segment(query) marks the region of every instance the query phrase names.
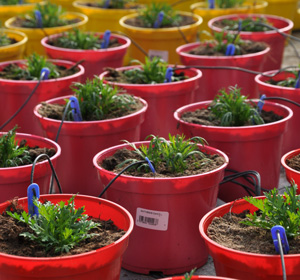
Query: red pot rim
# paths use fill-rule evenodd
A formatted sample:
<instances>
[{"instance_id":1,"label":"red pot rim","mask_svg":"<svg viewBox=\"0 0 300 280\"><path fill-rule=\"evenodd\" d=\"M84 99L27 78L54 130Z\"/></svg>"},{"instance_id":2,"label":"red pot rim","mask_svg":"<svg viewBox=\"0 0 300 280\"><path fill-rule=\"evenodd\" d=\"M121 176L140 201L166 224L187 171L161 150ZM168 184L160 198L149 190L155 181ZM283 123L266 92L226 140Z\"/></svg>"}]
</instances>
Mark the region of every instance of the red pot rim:
<instances>
[{"instance_id":1,"label":"red pot rim","mask_svg":"<svg viewBox=\"0 0 300 280\"><path fill-rule=\"evenodd\" d=\"M266 54L270 51L270 47L268 47L265 49L259 52L244 55L224 56L215 56L201 55L197 55L186 53L186 49L195 48L202 44L206 43L204 42L196 42L192 43L186 44L180 46L176 48L176 52L179 56L191 58L197 59L195 58L204 58L207 60L219 60L221 59L226 61L227 60L232 60L233 57L237 59L246 58L250 59L257 56Z\"/></svg>"},{"instance_id":2,"label":"red pot rim","mask_svg":"<svg viewBox=\"0 0 300 280\"><path fill-rule=\"evenodd\" d=\"M174 86L178 84L191 82L196 80L202 77L202 73L200 70L193 68L189 68L191 69L185 69L183 70L188 70L194 72L195 72L195 76L194 76L182 81L173 82L169 83L149 84L135 84L121 83L106 81L104 80L106 83L116 85L121 87L128 86L133 87L131 88L140 87L149 87L153 88L158 87L165 87ZM133 65L135 66L129 66L117 68L114 70L121 71L128 70L136 68L141 68L141 66L137 65ZM108 70L99 75L100 79L103 79L108 74ZM176 65L176 68L184 67L186 66L180 65ZM174 67L174 65L169 65L170 67Z\"/></svg>"},{"instance_id":3,"label":"red pot rim","mask_svg":"<svg viewBox=\"0 0 300 280\"><path fill-rule=\"evenodd\" d=\"M52 157L49 158L52 160L56 159L60 156L61 152L61 148L57 143L52 140L51 139L35 135L30 134L20 133L17 132L16 134L18 137L22 137L24 139L29 139L29 138L34 140L47 142L49 144L55 148L56 152ZM30 167L31 169L32 164L26 164L28 165L24 165L15 167L11 167L1 168L0 166L0 171L4 171L8 169L18 170L22 169L20 170ZM36 166L43 164L48 163L48 160L46 159L42 161L36 163ZM8 132L0 132L0 136L7 133Z\"/></svg>"},{"instance_id":4,"label":"red pot rim","mask_svg":"<svg viewBox=\"0 0 300 280\"><path fill-rule=\"evenodd\" d=\"M175 177L171 177L172 180L181 180L187 178L192 178L202 176L209 175L212 173L214 173L226 168L229 162L229 159L227 155L223 152L215 148L208 146L205 145L204 149L213 152L222 156L225 160L224 164L219 167L215 169L205 173L188 176ZM101 157L108 152L114 150L118 150L123 148L126 147L130 148L129 144L124 143L126 144L122 144L110 147L101 151L94 156L93 161L94 166L99 171L104 170L109 174L113 176L116 176L117 174L111 171L109 171L105 169L98 165L99 159ZM142 179L146 181L163 181L170 180L170 176L169 178L164 178L142 177L136 177L122 174L121 177L128 178ZM132 142L136 145L147 144L151 142L149 141L139 141L135 142ZM200 144L197 146L202 147Z\"/></svg>"},{"instance_id":5,"label":"red pot rim","mask_svg":"<svg viewBox=\"0 0 300 280\"><path fill-rule=\"evenodd\" d=\"M191 280L199 279L206 280L206 279L209 280L234 280L234 278L227 278L215 276L199 276L196 275L192 276ZM182 276L175 276L170 278L166 278L158 279L159 280L183 280Z\"/></svg>"},{"instance_id":6,"label":"red pot rim","mask_svg":"<svg viewBox=\"0 0 300 280\"><path fill-rule=\"evenodd\" d=\"M281 163L284 168L291 171L292 172L300 175L300 172L294 169L293 169L286 164L286 160L291 158L299 154L300 154L300 149L297 149L293 150L283 155L281 159Z\"/></svg>"},{"instance_id":7,"label":"red pot rim","mask_svg":"<svg viewBox=\"0 0 300 280\"><path fill-rule=\"evenodd\" d=\"M88 200L98 200L99 202L111 205L116 208L118 208L127 215L130 221L128 229L124 235L116 241L111 244L101 248L84 253L69 256L51 257L27 257L11 255L0 252L0 257L4 257L8 259L15 259L26 262L34 262L35 260L47 262L47 263L61 261L67 261L70 259L80 258L84 256L95 254L101 250L102 251L106 250L115 245L122 242L130 235L133 229L134 222L132 217L130 213L125 208L118 204L108 200L96 197L78 194L77 197L81 198L85 198ZM69 198L74 194L53 194L49 195L48 194L44 195L40 195L40 198L46 197L50 197L49 199L51 202L51 197L57 197L61 196L63 200L63 198ZM18 200L27 200L27 198L21 198ZM2 204L8 203L7 201Z\"/></svg>"},{"instance_id":8,"label":"red pot rim","mask_svg":"<svg viewBox=\"0 0 300 280\"><path fill-rule=\"evenodd\" d=\"M196 124L188 123L190 126L197 127L205 127L218 130L226 130L230 131L235 130L241 130L257 128L264 128L267 126L273 126L286 121L290 119L293 115L293 111L288 107L284 105L277 103L273 102L265 101L265 105L274 106L280 107L281 108L288 112L288 115L282 119L278 121L270 123L260 125L250 126L228 127L220 126L212 126ZM195 109L197 109L202 107L205 105L209 104L213 101L211 100L207 101L203 101L186 105L182 107L181 107L174 112L174 117L178 122L187 124L187 122L183 121L180 117L183 112L188 111L188 108L193 107L199 107ZM258 102L258 99L254 99L250 101Z\"/></svg>"},{"instance_id":9,"label":"red pot rim","mask_svg":"<svg viewBox=\"0 0 300 280\"><path fill-rule=\"evenodd\" d=\"M79 70L78 72L72 75L64 77L60 77L56 79L52 79L41 81L44 83L49 83L62 81L75 78L84 74L85 71L83 66L79 64L79 65L76 66L80 69ZM38 83L38 80L25 81L23 80L17 80L1 79L0 77L0 82L4 82L8 84L10 83L13 84L26 84L24 85L30 84L34 84ZM55 64L61 64L65 66L71 66L75 65L75 63L70 61L55 59L49 59L47 60ZM0 64L0 68L1 68L13 63L20 64L24 63L27 60L16 60L12 61L8 61L2 62Z\"/></svg>"},{"instance_id":10,"label":"red pot rim","mask_svg":"<svg viewBox=\"0 0 300 280\"><path fill-rule=\"evenodd\" d=\"M104 120L90 121L83 121L79 122L71 121L64 121L64 124L74 125L78 126L82 125L81 126L89 124L91 125L95 123L106 123L111 122L117 120L124 119L129 117L133 117L147 111L148 105L148 103L143 99L139 97L134 96L134 98L140 101L143 105L143 107L139 110L128 115L121 117ZM55 124L56 122L58 126L61 122L61 120L52 119L50 118L41 116L38 112L38 110L41 106L41 104L37 104L39 105L36 105L33 112L35 116L41 119L44 119ZM69 99L72 95L57 97L43 102L47 103L53 103L58 102L65 99Z\"/></svg>"},{"instance_id":11,"label":"red pot rim","mask_svg":"<svg viewBox=\"0 0 300 280\"><path fill-rule=\"evenodd\" d=\"M290 19L274 15L262 14L230 14L232 15L228 15L216 17L210 20L209 20L208 24L209 28L213 31L220 32L223 30L221 28L214 26L214 23L225 19L239 18L252 17L256 18L259 17L265 17L268 21L268 19L279 20L287 24L286 25L286 26L278 29L282 32L287 32L293 28L294 24ZM277 34L277 30L269 30L267 31L257 32L245 31L241 31L240 34L246 35L250 35L251 33L260 34ZM230 32L235 33L235 31L233 31L227 30Z\"/></svg>"},{"instance_id":12,"label":"red pot rim","mask_svg":"<svg viewBox=\"0 0 300 280\"><path fill-rule=\"evenodd\" d=\"M41 40L41 44L46 48L54 50L64 51L65 52L69 52L82 53L82 52L91 54L99 52L114 52L119 50L126 49L130 46L131 42L127 37L119 35L113 34L111 34L111 38L116 38L120 40L123 40L123 44L120 46L115 47L106 49L88 50L77 49L73 49L58 47L48 44L49 39L51 39L63 36L64 33L55 34L50 36L45 37ZM91 33L101 36L105 33L101 32L88 32L86 33Z\"/></svg>"}]
</instances>

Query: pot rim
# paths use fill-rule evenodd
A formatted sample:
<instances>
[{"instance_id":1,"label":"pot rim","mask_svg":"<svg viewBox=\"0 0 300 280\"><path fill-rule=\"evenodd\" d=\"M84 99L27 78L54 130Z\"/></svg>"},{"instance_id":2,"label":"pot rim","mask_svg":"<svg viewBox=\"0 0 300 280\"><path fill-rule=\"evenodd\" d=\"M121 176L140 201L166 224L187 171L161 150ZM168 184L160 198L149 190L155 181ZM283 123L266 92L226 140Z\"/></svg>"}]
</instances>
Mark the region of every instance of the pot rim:
<instances>
[{"instance_id":1,"label":"pot rim","mask_svg":"<svg viewBox=\"0 0 300 280\"><path fill-rule=\"evenodd\" d=\"M286 164L286 160L292 157L296 156L300 154L300 148L298 149L296 149L288 152L281 157L281 163L284 168L290 171L299 175L300 175L300 172L290 167Z\"/></svg>"},{"instance_id":2,"label":"pot rim","mask_svg":"<svg viewBox=\"0 0 300 280\"><path fill-rule=\"evenodd\" d=\"M28 38L25 33L15 30L11 30L3 28L2 29L1 27L0 32L8 33L7 34L11 33L19 35L23 37L21 40L15 43L9 45L3 46L0 47L0 51L6 49L16 47L18 47L24 44L28 41Z\"/></svg>"},{"instance_id":3,"label":"pot rim","mask_svg":"<svg viewBox=\"0 0 300 280\"><path fill-rule=\"evenodd\" d=\"M83 3L88 3L92 1L88 0L77 0L72 3L72 5L73 7L78 8L82 8L90 10L98 11L99 10L109 12L127 11L130 13L132 13L136 12L137 8L121 9L109 9L93 7L83 5Z\"/></svg>"}]
</instances>

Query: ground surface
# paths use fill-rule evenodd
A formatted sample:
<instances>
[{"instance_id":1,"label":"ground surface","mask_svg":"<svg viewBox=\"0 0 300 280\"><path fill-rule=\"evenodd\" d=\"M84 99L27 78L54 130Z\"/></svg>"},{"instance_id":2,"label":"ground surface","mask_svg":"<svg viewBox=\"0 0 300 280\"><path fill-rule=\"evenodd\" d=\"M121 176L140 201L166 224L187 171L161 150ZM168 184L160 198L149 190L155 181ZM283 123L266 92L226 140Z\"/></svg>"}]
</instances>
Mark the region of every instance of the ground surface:
<instances>
[{"instance_id":1,"label":"ground surface","mask_svg":"<svg viewBox=\"0 0 300 280\"><path fill-rule=\"evenodd\" d=\"M284 54L284 59L282 67L289 66L299 66L300 64L300 60L295 53L294 49L290 44L286 46ZM142 280L159 279L165 277L162 275L143 275L130 272L126 270L122 269L120 279L123 280ZM215 275L215 272L212 259L209 256L208 262L204 266L200 268L196 271L195 275L211 275L211 276ZM282 170L281 169L280 187L287 185L287 180L286 182L284 171ZM300 52L300 42L293 41L293 43L296 49ZM300 39L300 31L298 32L293 32L293 35L299 37ZM217 203L221 203L220 201Z\"/></svg>"}]
</instances>

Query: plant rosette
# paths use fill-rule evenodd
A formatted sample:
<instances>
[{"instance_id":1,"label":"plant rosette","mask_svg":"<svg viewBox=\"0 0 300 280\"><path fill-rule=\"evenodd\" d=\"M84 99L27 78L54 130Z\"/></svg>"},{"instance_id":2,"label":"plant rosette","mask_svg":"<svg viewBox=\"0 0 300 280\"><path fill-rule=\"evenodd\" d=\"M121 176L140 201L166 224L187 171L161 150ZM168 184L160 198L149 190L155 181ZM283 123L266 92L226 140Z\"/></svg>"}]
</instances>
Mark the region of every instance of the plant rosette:
<instances>
[{"instance_id":1,"label":"plant rosette","mask_svg":"<svg viewBox=\"0 0 300 280\"><path fill-rule=\"evenodd\" d=\"M58 162L56 170L62 186L65 192L85 194L94 196L99 195L101 190L97 174L94 169L92 160L97 151L119 144L122 139L131 139L131 141L139 141L141 126L144 120L145 113L147 109L147 104L143 99L137 98L134 99L141 103L141 108L136 111L124 116L96 121L69 121L65 120L62 126L58 142L62 148L62 157ZM40 123L45 134L51 139L55 139L62 120L53 119L49 117L44 117L38 112L42 105L37 105L34 110L35 117ZM53 104L59 104L64 105L70 96L65 96L45 101L46 103ZM68 166L66 169L66 162L68 162Z\"/></svg>"},{"instance_id":2,"label":"plant rosette","mask_svg":"<svg viewBox=\"0 0 300 280\"><path fill-rule=\"evenodd\" d=\"M148 104L148 109L145 116L145 120L141 128L141 139L143 140L147 136L151 134L167 137L169 133L174 134L176 131L176 123L172 118L173 112L179 107L193 102L198 87L199 81L202 76L201 70L193 69L179 69L174 72L178 74L182 72L187 79L180 81L167 83L149 84L130 84L126 83L107 81L106 80L110 75L108 71L105 72L100 75L100 79L104 79L104 82L117 87L124 89L135 96L143 98ZM134 69L140 69L140 66L129 66L115 69L116 71L121 72ZM183 66L176 66L179 68Z\"/></svg>"},{"instance_id":3,"label":"plant rosette","mask_svg":"<svg viewBox=\"0 0 300 280\"><path fill-rule=\"evenodd\" d=\"M80 64L75 68L76 72L69 76L53 79L46 80L42 81L24 108L20 112L5 128L7 131L16 125L20 126L19 131L38 135L43 135L43 132L39 126L37 121L32 112L36 104L49 99L71 93L70 85L74 82L80 82L84 73L84 69ZM0 121L1 125L9 119L24 103L36 86L38 82L37 80L13 80L2 78L0 78L0 84L1 88L0 95ZM0 72L3 72L4 68L12 64L16 64L22 67L27 62L24 60L17 60L15 61L4 62L0 63ZM48 60L56 65L68 68L75 66L76 65L72 62L61 60Z\"/></svg>"},{"instance_id":4,"label":"plant rosette","mask_svg":"<svg viewBox=\"0 0 300 280\"><path fill-rule=\"evenodd\" d=\"M60 37L64 36L64 34L57 34L42 39L41 43L44 47L46 51L48 57L55 59L62 59L75 62L83 60L82 65L85 69L85 73L83 79L84 81L87 78L92 79L94 75L98 75L103 72L105 67L110 67L115 68L123 66L123 60L127 50L131 43L129 39L123 36L112 34L109 41L116 41L112 47L105 48L82 50L84 49L73 49L61 47L55 45L55 40ZM98 36L101 40L103 37L103 33L94 33L91 35Z\"/></svg>"},{"instance_id":5,"label":"plant rosette","mask_svg":"<svg viewBox=\"0 0 300 280\"><path fill-rule=\"evenodd\" d=\"M241 55L225 56L199 55L189 53L193 50L206 45L208 43L198 42L187 44L178 47L176 50L180 57L181 63L187 66L199 66L220 67L224 66L235 67L239 67L255 71L262 72L264 63L271 48L267 47L263 50L253 53ZM196 101L203 101L213 99L218 92L220 88L226 88L232 85L238 84L249 98L258 98L258 90L252 74L237 70L219 69L211 68L213 69L201 69L203 76L199 83L199 89L196 95Z\"/></svg>"},{"instance_id":6,"label":"plant rosette","mask_svg":"<svg viewBox=\"0 0 300 280\"><path fill-rule=\"evenodd\" d=\"M261 187L269 190L275 186L278 186L280 174L280 159L282 155L282 146L284 135L289 122L293 115L292 109L280 104L266 101L263 110L266 111L272 111L283 118L274 122L257 125L250 125L230 127L207 125L202 125L182 120L182 115L187 112L194 112L198 109L207 109L210 105L212 101L203 101L181 107L174 113L174 117L177 121L178 133L182 133L188 137L199 135L206 139L210 145L225 152L229 157L229 163L228 168L241 172L249 170L254 170L260 173L261 179ZM244 196L248 194L242 189L233 184L227 183L220 187L219 198L227 202ZM256 103L258 100L251 100Z\"/></svg>"},{"instance_id":7,"label":"plant rosette","mask_svg":"<svg viewBox=\"0 0 300 280\"><path fill-rule=\"evenodd\" d=\"M157 56L162 58L163 60L172 64L179 64L179 58L175 51L176 48L187 42L196 41L197 35L197 31L202 22L202 17L186 12L177 12L178 15L192 19L194 23L178 27L149 28L140 27L131 25L130 22L135 20L140 15L137 13L128 15L121 18L119 22L124 31L128 36L130 38L139 44L147 53L150 57ZM144 61L145 55L136 46L132 46L129 50L129 57L140 61ZM183 37L184 34L185 40Z\"/></svg>"},{"instance_id":8,"label":"plant rosette","mask_svg":"<svg viewBox=\"0 0 300 280\"><path fill-rule=\"evenodd\" d=\"M245 40L249 40L261 42L265 42L270 48L270 51L267 56L266 60L264 64L263 71L267 71L276 69L280 69L282 61L286 38L274 30L266 28L266 31L243 31L239 32L240 38ZM237 15L230 15L218 17L211 20L208 23L209 28L214 32L222 32L223 28L226 27L226 21L236 21L238 25L238 20L244 20L249 18L253 20L254 22L259 20L261 18L267 22L262 22L276 28L281 32L286 34L290 34L294 24L291 20L281 17L272 15L256 14L241 14ZM226 32L236 33L237 32L226 28Z\"/></svg>"},{"instance_id":9,"label":"plant rosette","mask_svg":"<svg viewBox=\"0 0 300 280\"><path fill-rule=\"evenodd\" d=\"M22 197L27 195L27 188L30 184L30 180L32 168L32 164L28 164L19 166L11 167L0 167L0 180L1 198L1 202L11 199L15 197ZM60 146L53 141L49 139L34 135L20 133L16 133L15 140L20 144L21 140L27 140L26 145L30 147L35 147L37 146L41 148L54 149L56 154L50 157L52 163L55 168L57 160L61 154L61 150ZM51 178L52 171L47 160L42 160L36 164L35 168L34 177L34 182L40 186L40 190L41 194L46 194L49 190L50 176ZM0 137L7 133L0 132Z\"/></svg>"},{"instance_id":10,"label":"plant rosette","mask_svg":"<svg viewBox=\"0 0 300 280\"><path fill-rule=\"evenodd\" d=\"M296 0L268 0L268 5L266 8L265 13L267 14L280 16L292 20L290 21L294 21L297 13L298 3L298 1Z\"/></svg>"},{"instance_id":11,"label":"plant rosette","mask_svg":"<svg viewBox=\"0 0 300 280\"><path fill-rule=\"evenodd\" d=\"M255 81L258 86L258 90L260 95L264 94L268 97L277 97L286 98L295 102L300 103L300 90L297 88L282 86L275 83L282 81L287 81L291 79L296 80L296 75L291 72L285 71L278 74L271 78L260 75L255 76ZM298 121L300 117L300 111L299 107L289 102L274 99L278 103L284 105L290 108L293 112L293 118L289 122L285 136L283 142L283 153L299 148L299 143L297 140L300 135ZM264 72L265 75L275 74L275 70L272 71ZM296 68L295 74L298 70Z\"/></svg>"},{"instance_id":12,"label":"plant rosette","mask_svg":"<svg viewBox=\"0 0 300 280\"><path fill-rule=\"evenodd\" d=\"M41 44L41 40L46 36L50 36L50 35L64 32L70 30L74 28L83 28L88 21L88 17L83 14L72 12L67 12L62 15L62 19L70 21L75 21L77 22L65 25L56 27L34 28L27 28L16 25L16 22L18 22L18 17L13 17L4 22L6 28L18 31L25 33L28 38L28 41L25 52L25 55L29 55L34 52L41 54L46 54L44 48Z\"/></svg>"},{"instance_id":13,"label":"plant rosette","mask_svg":"<svg viewBox=\"0 0 300 280\"><path fill-rule=\"evenodd\" d=\"M237 278L237 279L252 280L254 279L259 280L282 280L282 265L280 255L262 254L245 252L238 250L225 247L212 240L208 235L208 228L215 217L222 217L229 212L238 214L249 210L251 214L259 208L242 199L228 203L214 209L208 213L201 219L199 227L201 236L204 240L213 259L217 276ZM291 279L294 280L299 279L299 273L297 269L300 259L298 254L286 254L284 258L287 279ZM256 197L263 200L266 197ZM228 231L233 230L229 226Z\"/></svg>"},{"instance_id":14,"label":"plant rosette","mask_svg":"<svg viewBox=\"0 0 300 280\"><path fill-rule=\"evenodd\" d=\"M160 271L166 275L185 272L205 264L208 256L203 241L199 238L198 225L200 218L208 211L216 206L219 184L223 178L225 169L228 163L228 157L222 152L211 147L199 145L199 150L210 155L220 155L224 160L223 164L213 170L196 175L175 177L165 177L149 174L150 177L137 177L122 174L109 188L106 192L107 199L118 203L127 209L132 215L135 221L135 227L132 234L132 239L124 256L123 268L139 273L147 274L151 271ZM110 171L101 166L103 161L114 155L118 151L124 148L132 150L128 143L106 149L98 153L93 160L94 165L98 171L102 189L117 175L114 171ZM142 144L148 146L150 141L133 143L138 149Z\"/></svg>"},{"instance_id":15,"label":"plant rosette","mask_svg":"<svg viewBox=\"0 0 300 280\"><path fill-rule=\"evenodd\" d=\"M109 245L98 249L94 249L88 252L75 255L71 255L59 257L24 257L0 253L0 269L2 280L19 280L32 279L38 275L38 279L66 279L79 280L88 279L95 280L100 278L104 279L119 280L121 267L122 257L127 247L130 235L132 231L134 222L131 216L127 210L115 203L106 200L88 196L76 195L75 200L76 207L85 207L85 214L92 217L106 221L112 220L117 227L127 232L123 236ZM68 194L57 194L53 195L41 195L40 201L50 201L55 204L62 201L67 202L72 196ZM19 204L27 212L27 197L18 199ZM9 204L7 201L0 206L1 212L5 211Z\"/></svg>"}]
</instances>

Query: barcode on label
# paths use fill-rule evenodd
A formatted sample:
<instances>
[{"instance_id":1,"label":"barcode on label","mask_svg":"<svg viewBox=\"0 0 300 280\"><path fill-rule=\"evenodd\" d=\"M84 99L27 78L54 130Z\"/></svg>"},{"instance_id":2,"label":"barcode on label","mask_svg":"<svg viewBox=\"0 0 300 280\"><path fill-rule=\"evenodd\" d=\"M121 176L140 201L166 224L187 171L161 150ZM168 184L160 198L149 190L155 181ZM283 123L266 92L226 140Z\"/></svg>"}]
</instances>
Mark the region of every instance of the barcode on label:
<instances>
[{"instance_id":1,"label":"barcode on label","mask_svg":"<svg viewBox=\"0 0 300 280\"><path fill-rule=\"evenodd\" d=\"M169 213L164 211L160 211L141 208L137 208L136 215L135 224L140 227L150 229L152 230L165 231L168 229Z\"/></svg>"},{"instance_id":2,"label":"barcode on label","mask_svg":"<svg viewBox=\"0 0 300 280\"><path fill-rule=\"evenodd\" d=\"M146 224L153 225L158 225L159 220L157 219L143 216L139 216L139 222Z\"/></svg>"}]
</instances>

